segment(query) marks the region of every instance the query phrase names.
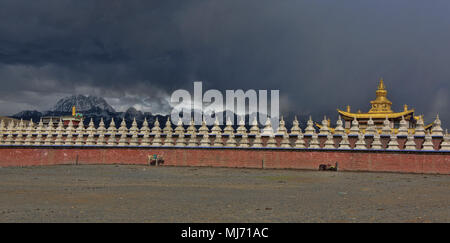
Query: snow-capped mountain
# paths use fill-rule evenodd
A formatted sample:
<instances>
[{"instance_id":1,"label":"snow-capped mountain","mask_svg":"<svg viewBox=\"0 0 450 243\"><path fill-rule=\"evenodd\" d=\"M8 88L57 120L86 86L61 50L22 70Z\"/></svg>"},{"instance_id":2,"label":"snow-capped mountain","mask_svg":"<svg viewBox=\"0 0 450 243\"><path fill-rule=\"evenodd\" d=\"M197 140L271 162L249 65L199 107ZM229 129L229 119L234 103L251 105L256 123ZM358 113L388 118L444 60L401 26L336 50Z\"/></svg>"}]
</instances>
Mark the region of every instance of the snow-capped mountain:
<instances>
[{"instance_id":1,"label":"snow-capped mountain","mask_svg":"<svg viewBox=\"0 0 450 243\"><path fill-rule=\"evenodd\" d=\"M130 127L134 118L141 125L146 117L149 123L155 122L157 116L160 122L164 122L167 120L167 116L159 115L153 115L149 112L142 112L137 110L133 107L130 107L126 112L116 112L114 108L106 102L105 98L93 96L75 95L74 96L66 97L59 100L51 110L39 112L40 111L23 111L13 115L12 118L28 120L33 119L36 123L41 117L50 116L55 116L55 117L71 115L72 113L72 108L75 104L77 113L82 113L84 118L84 123L87 125L92 118L96 126L100 122L101 117L108 126L112 119L114 119L117 127L124 117L128 127Z\"/></svg>"},{"instance_id":2,"label":"snow-capped mountain","mask_svg":"<svg viewBox=\"0 0 450 243\"><path fill-rule=\"evenodd\" d=\"M74 96L67 97L59 100L56 104L51 111L60 112L72 112L72 107L76 105L77 111L82 112L97 109L108 112L112 113L116 112L113 107L106 102L104 98L95 96L73 95Z\"/></svg>"},{"instance_id":3,"label":"snow-capped mountain","mask_svg":"<svg viewBox=\"0 0 450 243\"><path fill-rule=\"evenodd\" d=\"M169 115L154 115L149 112L142 112L133 107L131 107L124 112L116 112L113 107L108 104L102 97L78 95L67 97L60 99L52 109L48 111L23 111L11 116L12 118L28 120L32 119L35 123L42 117L47 116L52 116L56 117L63 116L67 116L72 114L72 108L75 104L77 112L83 114L85 126L92 119L95 125L97 126L102 118L107 126L109 125L113 118L117 127L124 118L129 128L135 118L139 126L141 125L145 118L146 118L149 124L153 124L157 117L161 125L167 121ZM306 116L302 117L299 117L300 125L303 129L306 125ZM288 115L284 117L287 122L288 120L287 127L291 127L293 116ZM245 127L249 128L251 123L247 114L246 119L247 123ZM237 117L234 117L234 126L236 129L238 122ZM224 123L226 119L225 112L220 115L224 115ZM196 110L193 113L201 112Z\"/></svg>"}]
</instances>

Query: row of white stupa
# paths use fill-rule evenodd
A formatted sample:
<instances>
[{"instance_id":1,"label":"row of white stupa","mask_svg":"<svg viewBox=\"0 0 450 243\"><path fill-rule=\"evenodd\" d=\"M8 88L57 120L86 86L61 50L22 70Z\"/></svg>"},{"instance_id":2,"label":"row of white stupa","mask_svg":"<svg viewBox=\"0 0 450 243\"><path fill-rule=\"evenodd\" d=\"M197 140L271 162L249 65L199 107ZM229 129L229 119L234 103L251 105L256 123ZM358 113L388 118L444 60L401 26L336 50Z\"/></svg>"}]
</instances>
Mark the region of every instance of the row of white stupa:
<instances>
[{"instance_id":1,"label":"row of white stupa","mask_svg":"<svg viewBox=\"0 0 450 243\"><path fill-rule=\"evenodd\" d=\"M278 128L275 134L269 119L267 119L265 126L261 131L255 118L248 133L244 123L241 119L238 127L235 131L229 118L222 132L217 119L210 131L204 120L198 131L192 120L188 128L184 129L181 119L173 131L170 119L166 122L165 127L161 129L158 119L151 130L146 119L139 129L134 118L130 129L127 128L125 120L123 119L118 130L113 119L107 129L102 118L97 129L91 119L87 128L83 126L74 127L71 120L65 129L61 119L56 126L51 120L45 128L41 119L37 126L31 121L26 127L21 119L16 125L12 120L6 127L2 119L0 123L0 145L75 145L79 146L86 145L113 146L148 146L231 147L268 147L326 149L378 149L399 150L399 144L396 137L407 137L407 141L404 147L405 150L417 150L415 137L425 137L421 150L434 150L432 137L443 137L439 151L450 151L450 137L447 130L444 134L438 115L430 132L425 132L423 120L418 121L414 134L408 131L407 123L403 117L396 135L390 126L390 122L386 119L381 130L381 136L391 137L385 149L380 140L380 135L374 124L373 119L369 120L365 130L360 130L358 122L355 118L348 132L343 128L343 121L339 118L334 129L334 136L342 136L341 142L335 144L333 134L328 126L328 121L324 118L319 133L315 130L311 116L303 133L296 117L289 133L282 117ZM350 147L348 136L357 136L358 139L354 147ZM324 146L320 148L319 136L327 136ZM279 146L273 137L283 136ZM367 144L365 138L369 136L374 138L371 144ZM304 136L312 136L308 144L304 141ZM248 139L249 135L255 137L251 145ZM265 145L260 137L269 137ZM291 144L290 137L296 137L295 143ZM241 137L238 144L234 137ZM214 138L213 143L209 138L212 134ZM165 134L164 142L160 137ZM226 136L226 141L222 138L222 134Z\"/></svg>"}]
</instances>

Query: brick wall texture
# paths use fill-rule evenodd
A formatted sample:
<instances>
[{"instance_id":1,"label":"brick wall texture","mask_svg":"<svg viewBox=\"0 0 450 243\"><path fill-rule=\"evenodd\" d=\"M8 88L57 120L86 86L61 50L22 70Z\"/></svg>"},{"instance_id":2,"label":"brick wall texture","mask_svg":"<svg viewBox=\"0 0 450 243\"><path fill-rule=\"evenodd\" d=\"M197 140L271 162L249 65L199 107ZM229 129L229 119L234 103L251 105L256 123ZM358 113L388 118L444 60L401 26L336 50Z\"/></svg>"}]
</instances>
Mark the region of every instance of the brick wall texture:
<instances>
[{"instance_id":1,"label":"brick wall texture","mask_svg":"<svg viewBox=\"0 0 450 243\"><path fill-rule=\"evenodd\" d=\"M156 155L161 156L164 160L163 166L197 166L220 167L259 168L317 170L320 164L329 164L333 165L338 162L339 171L401 172L408 173L450 174L450 152L401 151L341 150L288 149L246 148L197 148L175 147L107 147L85 146L81 147L71 146L41 146L37 147L15 146L0 146L0 167L15 166L35 166L69 164L140 164L145 165L149 164L149 156Z\"/></svg>"}]
</instances>

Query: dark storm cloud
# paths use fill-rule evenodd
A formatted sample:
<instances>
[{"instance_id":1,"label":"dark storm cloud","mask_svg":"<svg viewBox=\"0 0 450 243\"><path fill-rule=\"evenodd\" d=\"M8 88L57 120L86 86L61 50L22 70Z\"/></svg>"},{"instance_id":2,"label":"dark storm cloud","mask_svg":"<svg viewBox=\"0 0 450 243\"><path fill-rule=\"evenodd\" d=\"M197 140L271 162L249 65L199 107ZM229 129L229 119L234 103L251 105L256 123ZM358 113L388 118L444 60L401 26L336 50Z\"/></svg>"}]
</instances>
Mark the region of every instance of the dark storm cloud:
<instances>
[{"instance_id":1,"label":"dark storm cloud","mask_svg":"<svg viewBox=\"0 0 450 243\"><path fill-rule=\"evenodd\" d=\"M0 105L1 113L13 113L25 108L45 109L51 107L58 98L75 93L102 95L116 107L124 108L133 105L146 109L168 109L163 101L174 89L185 88L192 89L192 81L204 80L204 89L280 89L282 111L300 114L313 114L317 120L324 114L336 116L335 109L350 104L354 110L367 111L379 78L384 77L394 109L399 110L405 102L425 115L429 122L438 111L446 124L450 121L450 70L447 65L450 61L450 2L446 1L287 1L224 1L73 1L65 0L43 1L4 1L0 2Z\"/></svg>"}]
</instances>

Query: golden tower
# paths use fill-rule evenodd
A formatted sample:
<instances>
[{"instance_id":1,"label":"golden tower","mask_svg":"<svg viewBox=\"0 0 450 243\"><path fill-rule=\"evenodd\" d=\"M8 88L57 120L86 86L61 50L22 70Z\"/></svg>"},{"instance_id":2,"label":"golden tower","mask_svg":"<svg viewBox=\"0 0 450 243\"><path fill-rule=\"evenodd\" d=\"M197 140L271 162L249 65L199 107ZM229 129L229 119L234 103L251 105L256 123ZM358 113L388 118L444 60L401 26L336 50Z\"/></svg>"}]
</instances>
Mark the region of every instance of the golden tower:
<instances>
[{"instance_id":1,"label":"golden tower","mask_svg":"<svg viewBox=\"0 0 450 243\"><path fill-rule=\"evenodd\" d=\"M376 99L370 102L372 106L368 113L374 113L381 114L379 113L385 114L394 112L391 109L392 102L387 99L387 91L384 84L383 79L381 78L379 83L378 88L376 91Z\"/></svg>"}]
</instances>

